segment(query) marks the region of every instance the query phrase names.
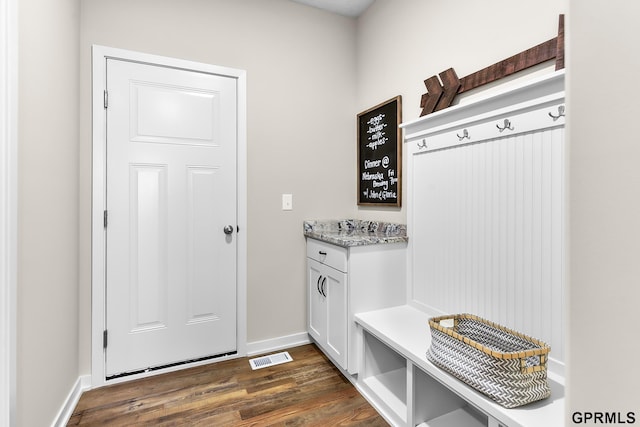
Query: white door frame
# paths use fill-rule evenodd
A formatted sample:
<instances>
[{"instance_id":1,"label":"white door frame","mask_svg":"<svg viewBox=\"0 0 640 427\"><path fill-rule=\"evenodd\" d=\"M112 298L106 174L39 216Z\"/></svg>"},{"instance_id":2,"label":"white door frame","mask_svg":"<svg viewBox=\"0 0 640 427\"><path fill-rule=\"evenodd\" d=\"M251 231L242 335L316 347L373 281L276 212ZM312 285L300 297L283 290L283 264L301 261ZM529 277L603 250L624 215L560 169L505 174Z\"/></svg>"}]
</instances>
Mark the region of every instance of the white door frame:
<instances>
[{"instance_id":1,"label":"white door frame","mask_svg":"<svg viewBox=\"0 0 640 427\"><path fill-rule=\"evenodd\" d=\"M246 151L246 71L195 62L94 45L92 49L92 142L93 146L92 175L92 338L92 387L105 386L105 362L102 338L105 327L105 300L106 296L105 281L105 231L103 225L103 213L106 204L105 159L106 140L105 136L106 122L103 93L106 80L106 58L112 58L213 74L234 78L237 82L237 189L238 201L237 210L239 231L237 237L237 352L236 357L245 356L247 351L246 334L246 314L247 246L247 214L246 191L247 184ZM138 374L119 380L123 381L146 376L151 374ZM174 367L154 372L158 373L179 369ZM110 383L119 382L111 379Z\"/></svg>"},{"instance_id":2,"label":"white door frame","mask_svg":"<svg viewBox=\"0 0 640 427\"><path fill-rule=\"evenodd\" d=\"M17 302L16 298L17 288L17 175L18 163L17 150L18 78L17 53L18 49L17 26L17 0L0 0L0 93L4 95L0 99L0 274L0 426L14 426L16 422L16 322Z\"/></svg>"}]
</instances>

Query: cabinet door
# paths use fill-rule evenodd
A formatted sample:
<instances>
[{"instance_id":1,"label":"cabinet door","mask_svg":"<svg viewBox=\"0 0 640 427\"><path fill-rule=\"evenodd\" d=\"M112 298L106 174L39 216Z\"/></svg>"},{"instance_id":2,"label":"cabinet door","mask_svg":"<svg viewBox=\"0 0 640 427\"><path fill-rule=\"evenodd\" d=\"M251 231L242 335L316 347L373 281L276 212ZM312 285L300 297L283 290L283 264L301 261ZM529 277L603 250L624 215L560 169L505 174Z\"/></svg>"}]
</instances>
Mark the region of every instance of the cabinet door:
<instances>
[{"instance_id":1,"label":"cabinet door","mask_svg":"<svg viewBox=\"0 0 640 427\"><path fill-rule=\"evenodd\" d=\"M321 281L321 289L326 296L327 329L326 336L326 350L333 359L343 368L347 369L347 274L331 268L325 267L322 273L324 277Z\"/></svg>"},{"instance_id":2,"label":"cabinet door","mask_svg":"<svg viewBox=\"0 0 640 427\"><path fill-rule=\"evenodd\" d=\"M327 324L327 314L325 298L322 292L322 280L324 276L321 274L321 270L325 268L318 262L307 257L307 266L308 298L308 332L321 346L325 339Z\"/></svg>"}]
</instances>

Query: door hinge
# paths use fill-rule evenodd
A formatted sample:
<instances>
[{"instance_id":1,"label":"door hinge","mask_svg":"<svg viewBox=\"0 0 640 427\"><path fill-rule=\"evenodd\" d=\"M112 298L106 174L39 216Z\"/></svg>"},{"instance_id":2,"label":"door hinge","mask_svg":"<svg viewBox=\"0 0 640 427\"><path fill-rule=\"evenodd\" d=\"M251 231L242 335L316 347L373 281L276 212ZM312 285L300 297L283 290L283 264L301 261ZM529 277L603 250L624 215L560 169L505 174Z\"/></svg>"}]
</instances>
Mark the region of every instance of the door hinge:
<instances>
[{"instance_id":1,"label":"door hinge","mask_svg":"<svg viewBox=\"0 0 640 427\"><path fill-rule=\"evenodd\" d=\"M103 94L104 108L107 109L108 107L108 94L107 90L104 90Z\"/></svg>"},{"instance_id":2,"label":"door hinge","mask_svg":"<svg viewBox=\"0 0 640 427\"><path fill-rule=\"evenodd\" d=\"M109 331L105 330L103 332L103 348L106 349L108 344L108 332Z\"/></svg>"},{"instance_id":3,"label":"door hinge","mask_svg":"<svg viewBox=\"0 0 640 427\"><path fill-rule=\"evenodd\" d=\"M104 228L107 228L108 222L108 212L109 211L105 210L103 212L103 224Z\"/></svg>"}]
</instances>

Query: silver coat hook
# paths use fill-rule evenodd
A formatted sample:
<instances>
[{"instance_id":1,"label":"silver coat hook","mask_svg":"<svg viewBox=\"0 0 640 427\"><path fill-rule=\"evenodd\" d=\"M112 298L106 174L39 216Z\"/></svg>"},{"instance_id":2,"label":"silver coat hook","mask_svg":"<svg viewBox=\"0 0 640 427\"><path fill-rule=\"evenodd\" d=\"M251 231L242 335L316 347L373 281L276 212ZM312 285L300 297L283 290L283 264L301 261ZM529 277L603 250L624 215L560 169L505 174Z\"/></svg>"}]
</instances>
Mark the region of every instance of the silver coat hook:
<instances>
[{"instance_id":1,"label":"silver coat hook","mask_svg":"<svg viewBox=\"0 0 640 427\"><path fill-rule=\"evenodd\" d=\"M560 117L564 117L565 115L565 107L564 105L560 105L557 107L558 111L558 115L555 115L550 112L548 113L549 115L553 120L554 121L558 120Z\"/></svg>"},{"instance_id":2,"label":"silver coat hook","mask_svg":"<svg viewBox=\"0 0 640 427\"><path fill-rule=\"evenodd\" d=\"M461 141L466 138L466 139L470 139L470 137L467 129L463 129L462 134L463 135L456 134L459 139L459 141Z\"/></svg>"},{"instance_id":3,"label":"silver coat hook","mask_svg":"<svg viewBox=\"0 0 640 427\"><path fill-rule=\"evenodd\" d=\"M417 146L419 149L423 149L427 147L426 140L427 139L422 139L422 141L420 142L418 142Z\"/></svg>"},{"instance_id":4,"label":"silver coat hook","mask_svg":"<svg viewBox=\"0 0 640 427\"><path fill-rule=\"evenodd\" d=\"M504 126L502 127L499 126L501 125L496 124L497 129L498 127L499 132L503 132L506 129L510 130L514 130L514 129L509 119L504 119Z\"/></svg>"}]
</instances>

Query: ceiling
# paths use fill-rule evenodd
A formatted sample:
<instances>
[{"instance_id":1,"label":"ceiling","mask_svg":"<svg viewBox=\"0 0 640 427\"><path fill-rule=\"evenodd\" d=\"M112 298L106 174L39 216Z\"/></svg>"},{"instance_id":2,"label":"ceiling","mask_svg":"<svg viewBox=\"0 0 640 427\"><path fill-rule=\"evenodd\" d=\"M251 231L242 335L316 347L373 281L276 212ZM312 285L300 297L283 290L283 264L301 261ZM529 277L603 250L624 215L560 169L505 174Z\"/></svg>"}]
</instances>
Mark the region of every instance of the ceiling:
<instances>
[{"instance_id":1,"label":"ceiling","mask_svg":"<svg viewBox=\"0 0 640 427\"><path fill-rule=\"evenodd\" d=\"M325 10L349 17L357 17L365 11L375 0L291 0L296 2Z\"/></svg>"}]
</instances>

